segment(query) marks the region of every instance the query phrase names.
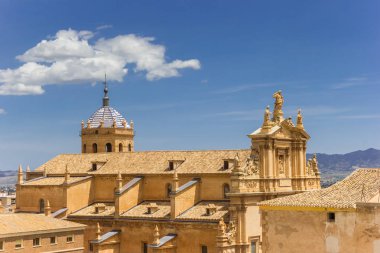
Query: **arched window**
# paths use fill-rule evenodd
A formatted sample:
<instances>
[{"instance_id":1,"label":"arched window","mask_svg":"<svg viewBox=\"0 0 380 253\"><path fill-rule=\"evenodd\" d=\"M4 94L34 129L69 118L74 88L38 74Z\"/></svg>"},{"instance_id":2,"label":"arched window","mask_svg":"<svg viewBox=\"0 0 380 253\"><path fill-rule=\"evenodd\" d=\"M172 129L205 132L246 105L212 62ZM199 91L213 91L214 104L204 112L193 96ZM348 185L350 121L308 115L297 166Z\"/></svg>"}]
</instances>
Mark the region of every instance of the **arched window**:
<instances>
[{"instance_id":1,"label":"arched window","mask_svg":"<svg viewBox=\"0 0 380 253\"><path fill-rule=\"evenodd\" d=\"M131 144L128 144L128 151L131 152L132 151L132 147Z\"/></svg>"},{"instance_id":2,"label":"arched window","mask_svg":"<svg viewBox=\"0 0 380 253\"><path fill-rule=\"evenodd\" d=\"M119 152L123 152L123 146L121 142L119 145Z\"/></svg>"},{"instance_id":3,"label":"arched window","mask_svg":"<svg viewBox=\"0 0 380 253\"><path fill-rule=\"evenodd\" d=\"M82 153L86 153L86 144L84 144L83 147Z\"/></svg>"},{"instance_id":4,"label":"arched window","mask_svg":"<svg viewBox=\"0 0 380 253\"><path fill-rule=\"evenodd\" d=\"M169 198L170 198L170 195L172 191L172 187L171 183L167 183L169 184L166 184L166 197Z\"/></svg>"},{"instance_id":5,"label":"arched window","mask_svg":"<svg viewBox=\"0 0 380 253\"><path fill-rule=\"evenodd\" d=\"M44 199L40 199L39 202L39 212L42 213L44 212L45 207L45 203Z\"/></svg>"},{"instance_id":6,"label":"arched window","mask_svg":"<svg viewBox=\"0 0 380 253\"><path fill-rule=\"evenodd\" d=\"M112 152L112 144L111 143L107 143L106 146L106 152Z\"/></svg>"},{"instance_id":7,"label":"arched window","mask_svg":"<svg viewBox=\"0 0 380 253\"><path fill-rule=\"evenodd\" d=\"M227 193L231 192L230 191L230 187L229 184L224 184L223 187L223 196L224 198L228 198Z\"/></svg>"},{"instance_id":8,"label":"arched window","mask_svg":"<svg viewBox=\"0 0 380 253\"><path fill-rule=\"evenodd\" d=\"M97 144L95 143L92 145L92 149L93 153L97 153Z\"/></svg>"}]
</instances>

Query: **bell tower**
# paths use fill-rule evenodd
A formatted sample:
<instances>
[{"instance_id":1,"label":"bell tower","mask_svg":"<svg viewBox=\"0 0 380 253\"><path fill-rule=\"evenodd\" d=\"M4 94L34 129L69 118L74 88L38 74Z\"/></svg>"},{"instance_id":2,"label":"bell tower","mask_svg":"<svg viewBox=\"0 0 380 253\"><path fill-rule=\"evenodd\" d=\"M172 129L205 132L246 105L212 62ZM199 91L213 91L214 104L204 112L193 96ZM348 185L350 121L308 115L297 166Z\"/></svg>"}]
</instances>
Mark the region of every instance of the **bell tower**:
<instances>
[{"instance_id":1,"label":"bell tower","mask_svg":"<svg viewBox=\"0 0 380 253\"><path fill-rule=\"evenodd\" d=\"M108 88L106 76L105 75L104 88L104 93L102 105L86 122L82 121L81 126L81 133L82 153L118 152L134 152L134 124L132 120L128 123L126 119L116 110L110 106L110 100L108 96Z\"/></svg>"}]
</instances>

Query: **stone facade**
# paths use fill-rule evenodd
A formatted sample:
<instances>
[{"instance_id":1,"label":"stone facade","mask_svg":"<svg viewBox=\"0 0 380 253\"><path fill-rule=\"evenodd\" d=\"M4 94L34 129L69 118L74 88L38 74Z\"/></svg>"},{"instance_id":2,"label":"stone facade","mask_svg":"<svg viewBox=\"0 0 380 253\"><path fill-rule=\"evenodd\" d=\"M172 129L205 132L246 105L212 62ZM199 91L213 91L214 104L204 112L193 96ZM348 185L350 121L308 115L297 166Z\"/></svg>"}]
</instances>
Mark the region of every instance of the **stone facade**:
<instances>
[{"instance_id":1,"label":"stone facade","mask_svg":"<svg viewBox=\"0 0 380 253\"><path fill-rule=\"evenodd\" d=\"M34 253L41 252L52 252L50 253L60 252L64 253L67 252L80 253L84 252L83 242L84 234L84 225L62 220L58 220L44 215L20 213L22 214L0 214L0 252L5 252L9 253L18 252Z\"/></svg>"},{"instance_id":2,"label":"stone facade","mask_svg":"<svg viewBox=\"0 0 380 253\"><path fill-rule=\"evenodd\" d=\"M84 246L86 251L99 252L173 252L244 253L260 251L261 235L260 213L257 203L264 200L320 188L320 182L317 161L306 161L306 147L309 137L304 129L300 111L296 126L288 119L283 119L282 107L283 99L280 91L274 94L275 104L274 117L270 118L269 107L265 112L263 126L249 135L252 148L240 150L172 151L148 151L138 152L133 150L133 123L128 123L116 113L103 116L96 112L85 125L82 121L82 147L86 143L86 150L81 154L59 155L33 171L27 173L28 180L23 182L21 169L17 188L17 212L42 212L44 203L49 201L52 212L61 217L88 225L85 231ZM107 91L103 100L103 107L99 110L103 113L109 104ZM95 153L88 149L94 142L98 148ZM132 144L132 149L124 153L124 145ZM108 143L112 144L113 149L99 149ZM123 146L123 152L117 149L120 142Z\"/></svg>"},{"instance_id":3,"label":"stone facade","mask_svg":"<svg viewBox=\"0 0 380 253\"><path fill-rule=\"evenodd\" d=\"M263 253L279 252L290 253L304 252L317 253L375 253L380 252L380 228L378 224L380 217L379 188L379 177L380 169L360 169L342 181L329 188L262 202L260 204L263 231L262 236L262 245Z\"/></svg>"}]
</instances>

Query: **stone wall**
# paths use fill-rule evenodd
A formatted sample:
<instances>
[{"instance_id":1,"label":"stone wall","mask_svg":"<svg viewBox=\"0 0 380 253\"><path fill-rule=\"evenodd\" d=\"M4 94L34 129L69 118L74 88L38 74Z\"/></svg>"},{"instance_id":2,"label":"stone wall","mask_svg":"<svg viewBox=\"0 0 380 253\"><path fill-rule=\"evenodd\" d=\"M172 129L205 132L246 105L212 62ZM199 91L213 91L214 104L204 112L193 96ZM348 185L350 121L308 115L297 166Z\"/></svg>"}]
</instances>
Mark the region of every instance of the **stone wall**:
<instances>
[{"instance_id":1,"label":"stone wall","mask_svg":"<svg viewBox=\"0 0 380 253\"><path fill-rule=\"evenodd\" d=\"M273 253L277 252L286 253L301 253L305 252L312 253L320 253L324 252L329 253L371 253L380 252L380 226L378 225L380 220L380 209L378 204L374 205L366 203L362 205L355 210L332 210L328 211L314 210L306 210L302 211L290 210L262 210L263 239L262 242L263 253ZM328 216L329 212L335 214L335 221L329 221Z\"/></svg>"}]
</instances>

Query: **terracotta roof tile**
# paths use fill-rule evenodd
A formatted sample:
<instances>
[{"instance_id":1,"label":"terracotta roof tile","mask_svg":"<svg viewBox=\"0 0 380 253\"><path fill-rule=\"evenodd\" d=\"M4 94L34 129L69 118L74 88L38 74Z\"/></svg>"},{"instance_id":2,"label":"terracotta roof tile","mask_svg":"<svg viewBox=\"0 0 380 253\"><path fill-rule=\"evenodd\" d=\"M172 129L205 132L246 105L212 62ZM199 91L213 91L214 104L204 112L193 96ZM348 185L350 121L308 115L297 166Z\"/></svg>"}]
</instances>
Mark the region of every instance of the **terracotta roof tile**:
<instances>
[{"instance_id":1,"label":"terracotta roof tile","mask_svg":"<svg viewBox=\"0 0 380 253\"><path fill-rule=\"evenodd\" d=\"M168 219L170 218L170 214L171 208L170 201L145 201L140 204L123 213L121 216L123 217L136 218L147 218L164 219ZM157 211L150 214L146 211L148 211L148 207L152 205L156 204L158 208L158 210Z\"/></svg>"},{"instance_id":2,"label":"terracotta roof tile","mask_svg":"<svg viewBox=\"0 0 380 253\"><path fill-rule=\"evenodd\" d=\"M229 202L227 201L202 201L184 212L175 219L180 220L209 220L218 221L228 213L228 206ZM208 215L206 214L206 210L208 206L212 206L216 208L216 212L212 215Z\"/></svg>"},{"instance_id":3,"label":"terracotta roof tile","mask_svg":"<svg viewBox=\"0 0 380 253\"><path fill-rule=\"evenodd\" d=\"M356 208L356 203L369 201L374 196L379 193L380 181L380 168L375 169L359 169L354 172L343 180L327 188L303 193L298 194L261 202L258 204L261 206L277 206L310 207L339 208Z\"/></svg>"},{"instance_id":4,"label":"terracotta roof tile","mask_svg":"<svg viewBox=\"0 0 380 253\"><path fill-rule=\"evenodd\" d=\"M11 214L0 214L0 237L8 236L12 234L18 235L22 233L29 233L38 234L39 232L44 233L48 230L57 230L68 229L83 228L86 226L84 225L64 220L48 217L42 214L20 213L13 213Z\"/></svg>"},{"instance_id":5,"label":"terracotta roof tile","mask_svg":"<svg viewBox=\"0 0 380 253\"><path fill-rule=\"evenodd\" d=\"M50 186L57 185L62 185L64 182L65 178L63 177L40 177L42 178L38 178L28 181L24 182L23 185L46 185ZM69 184L77 182L86 178L88 177L70 177L70 178L68 181Z\"/></svg>"},{"instance_id":6,"label":"terracotta roof tile","mask_svg":"<svg viewBox=\"0 0 380 253\"><path fill-rule=\"evenodd\" d=\"M48 174L64 174L66 166L67 165L69 172L73 174L77 173L98 174L117 174L119 170L122 174L170 174L174 172L168 170L168 160L185 160L177 169L178 174L207 173L231 173L231 167L227 170L223 170L223 159L234 159L237 152L242 162L250 155L250 150L209 150L207 151L149 151L126 153L107 153L85 154L65 154L59 155L37 168L36 171L42 172L46 168ZM96 171L91 171L93 161L103 162L107 162Z\"/></svg>"}]
</instances>

